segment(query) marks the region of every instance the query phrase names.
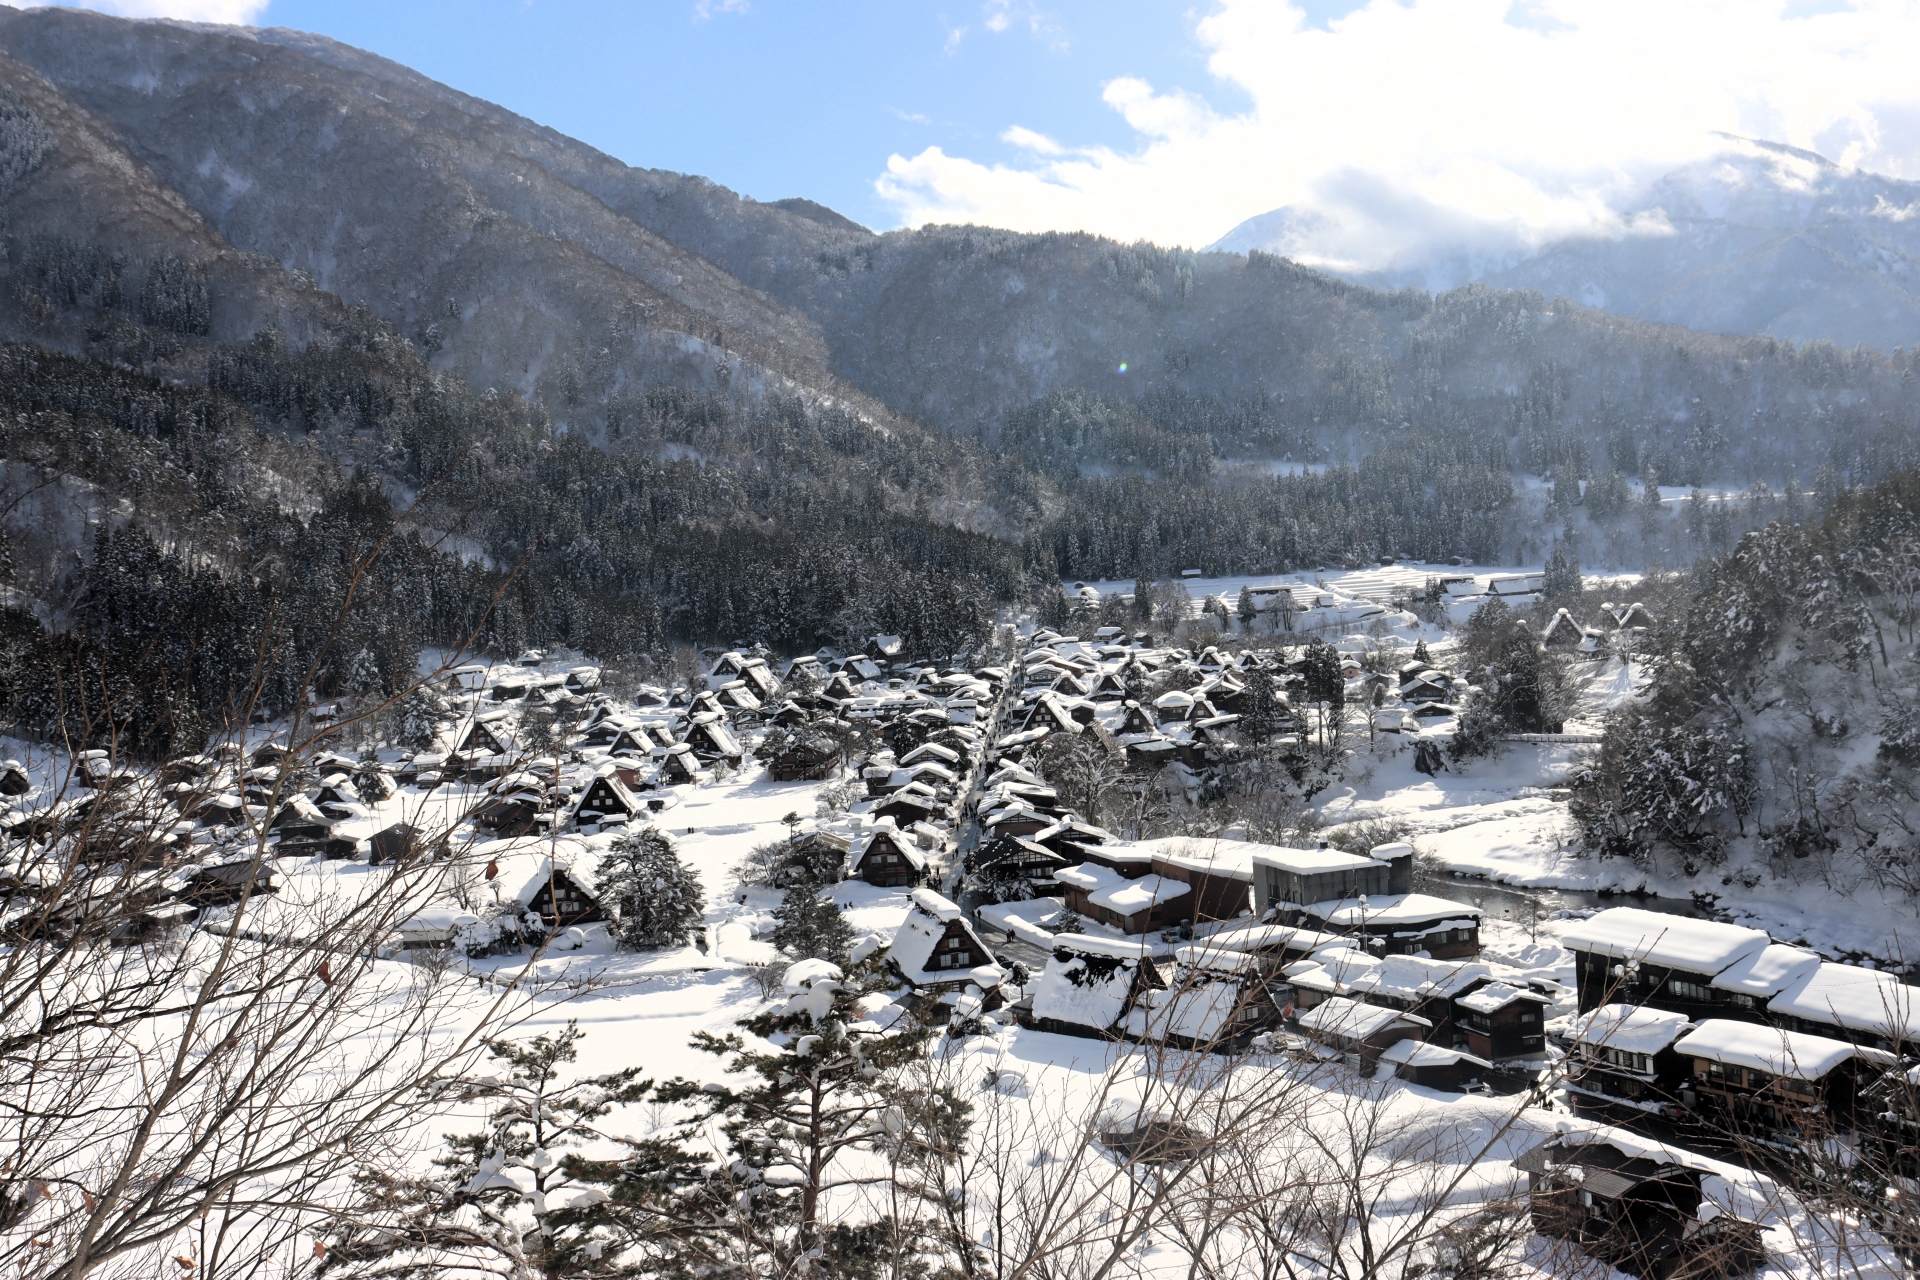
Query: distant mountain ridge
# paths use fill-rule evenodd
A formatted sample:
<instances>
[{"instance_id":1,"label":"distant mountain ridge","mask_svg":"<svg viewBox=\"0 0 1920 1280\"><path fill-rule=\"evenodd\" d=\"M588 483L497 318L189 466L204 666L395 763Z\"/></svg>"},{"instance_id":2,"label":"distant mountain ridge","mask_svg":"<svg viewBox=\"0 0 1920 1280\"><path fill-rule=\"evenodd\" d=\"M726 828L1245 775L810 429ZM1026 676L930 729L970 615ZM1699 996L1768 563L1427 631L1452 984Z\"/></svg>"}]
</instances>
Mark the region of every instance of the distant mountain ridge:
<instances>
[{"instance_id":1,"label":"distant mountain ridge","mask_svg":"<svg viewBox=\"0 0 1920 1280\"><path fill-rule=\"evenodd\" d=\"M1470 286L1431 296L1362 286L1269 253L1190 252L1075 233L1027 234L971 225L875 233L803 197L757 202L701 177L635 166L385 59L311 34L116 18L76 9L0 10L0 336L191 381L220 366L193 345L404 344L517 422L611 453L724 470L754 510L794 491L795 450L815 452L819 474L893 513L1025 544L1036 571L1128 576L1185 560L1254 565L1386 553L1535 555L1534 531L1486 515L1511 496L1507 473L1645 476L1678 486L1835 472L1872 477L1920 454L1907 426L1920 414L1920 357L1824 352L1631 320L1528 290ZM1237 495L1264 473L1222 461L1368 462L1399 454L1371 484L1379 520L1363 527L1351 493L1303 519L1298 495L1275 488L1258 534ZM52 134L50 147L8 133L7 94ZM343 397L277 419L304 424L343 419ZM1405 475L1459 474L1459 503ZM190 340L169 357L130 318ZM1706 181L1692 203L1715 217L1726 181ZM1756 148L1757 162L1809 166L1815 161ZM1614 563L1652 552L1627 538Z\"/></svg>"},{"instance_id":2,"label":"distant mountain ridge","mask_svg":"<svg viewBox=\"0 0 1920 1280\"><path fill-rule=\"evenodd\" d=\"M1381 269L1338 271L1344 277L1377 287L1439 290L1476 282L1502 288L1533 290L1635 318L1714 332L1869 345L1885 350L1920 343L1920 184L1843 167L1813 152L1776 143L1723 135L1724 149L1663 176L1618 212L1637 233L1614 237L1569 237L1530 252L1445 248ZM1243 222L1213 247L1233 251L1256 249L1308 257L1326 230L1325 217L1310 210L1280 209Z\"/></svg>"}]
</instances>

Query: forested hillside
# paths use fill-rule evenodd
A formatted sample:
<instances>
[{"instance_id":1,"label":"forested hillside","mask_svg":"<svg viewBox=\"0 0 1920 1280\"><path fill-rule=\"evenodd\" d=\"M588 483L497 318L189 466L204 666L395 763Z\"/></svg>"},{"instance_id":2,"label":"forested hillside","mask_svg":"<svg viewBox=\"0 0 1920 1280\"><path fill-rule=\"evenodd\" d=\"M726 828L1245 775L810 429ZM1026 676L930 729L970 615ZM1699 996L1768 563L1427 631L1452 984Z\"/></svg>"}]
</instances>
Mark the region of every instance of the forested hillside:
<instances>
[{"instance_id":1,"label":"forested hillside","mask_svg":"<svg viewBox=\"0 0 1920 1280\"><path fill-rule=\"evenodd\" d=\"M965 647L997 609L1067 577L1156 578L1181 571L1278 572L1395 557L1533 559L1569 530L1619 564L1679 559L1730 542L1772 506L1690 503L1686 528L1649 487L1818 477L1822 495L1914 465L1915 357L1719 338L1631 322L1519 293L1383 294L1282 261L951 226L876 235L820 209L754 203L698 178L633 168L395 65L313 36L119 20L72 10L0 11L0 320L7 518L16 604L56 630L148 626L199 656L281 626L289 673L325 649L333 683L399 670L419 643L567 643L603 655L658 655L669 641L754 638L796 648L895 632L928 655ZM380 642L341 653L312 637L363 551L396 519L402 532L376 560L391 599ZM164 662L202 713L229 697L201 657L170 651ZM209 601L185 630L158 623L188 599ZM1550 497L1526 493L1515 472L1553 477Z\"/></svg>"},{"instance_id":2,"label":"forested hillside","mask_svg":"<svg viewBox=\"0 0 1920 1280\"><path fill-rule=\"evenodd\" d=\"M1596 762L1577 789L1574 810L1589 850L1604 858L1629 858L1647 870L1694 879L1701 889L1768 879L1821 887L1910 911L1920 896L1920 711L1913 694L1920 671L1920 476L1907 472L1864 490L1836 496L1822 516L1774 521L1660 590L1672 612L1649 643L1652 682L1645 701L1615 714Z\"/></svg>"}]
</instances>

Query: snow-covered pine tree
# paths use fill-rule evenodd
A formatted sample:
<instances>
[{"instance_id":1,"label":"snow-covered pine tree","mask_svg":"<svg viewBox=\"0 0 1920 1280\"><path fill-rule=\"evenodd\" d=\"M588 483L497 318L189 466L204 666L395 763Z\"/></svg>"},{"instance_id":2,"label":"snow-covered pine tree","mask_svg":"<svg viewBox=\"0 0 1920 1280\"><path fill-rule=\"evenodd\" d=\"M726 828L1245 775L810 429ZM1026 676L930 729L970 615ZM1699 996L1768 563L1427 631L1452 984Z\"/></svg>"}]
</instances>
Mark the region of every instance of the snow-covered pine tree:
<instances>
[{"instance_id":1,"label":"snow-covered pine tree","mask_svg":"<svg viewBox=\"0 0 1920 1280\"><path fill-rule=\"evenodd\" d=\"M773 945L796 960L816 959L839 965L847 964L854 941L854 933L837 904L829 897L822 897L816 889L802 886L789 889L776 913L777 925L768 937Z\"/></svg>"},{"instance_id":2,"label":"snow-covered pine tree","mask_svg":"<svg viewBox=\"0 0 1920 1280\"><path fill-rule=\"evenodd\" d=\"M1581 590L1581 579L1576 555L1569 548L1569 544L1563 541L1555 545L1547 560L1543 577L1543 594L1547 602L1555 605L1578 600Z\"/></svg>"},{"instance_id":3,"label":"snow-covered pine tree","mask_svg":"<svg viewBox=\"0 0 1920 1280\"><path fill-rule=\"evenodd\" d=\"M1271 675L1263 667L1250 673L1246 685L1240 726L1255 742L1266 742L1286 726L1287 718L1279 702Z\"/></svg>"},{"instance_id":4,"label":"snow-covered pine tree","mask_svg":"<svg viewBox=\"0 0 1920 1280\"><path fill-rule=\"evenodd\" d=\"M1432 661L1430 652L1424 639L1420 639L1416 644L1412 656L1412 660L1424 666L1430 666Z\"/></svg>"},{"instance_id":5,"label":"snow-covered pine tree","mask_svg":"<svg viewBox=\"0 0 1920 1280\"><path fill-rule=\"evenodd\" d=\"M1302 656L1302 674L1305 680L1307 697L1336 709L1344 705L1345 683L1337 650L1326 640L1317 638L1310 642Z\"/></svg>"},{"instance_id":6,"label":"snow-covered pine tree","mask_svg":"<svg viewBox=\"0 0 1920 1280\"><path fill-rule=\"evenodd\" d=\"M1238 596L1236 611L1245 629L1250 629L1257 615L1257 607L1249 585L1243 585Z\"/></svg>"},{"instance_id":7,"label":"snow-covered pine tree","mask_svg":"<svg viewBox=\"0 0 1920 1280\"><path fill-rule=\"evenodd\" d=\"M787 1003L740 1024L772 1049L749 1048L741 1035L696 1034L694 1046L726 1059L727 1078L748 1080L728 1088L682 1078L660 1087L660 1097L696 1108L699 1124L719 1123L731 1157L705 1190L716 1230L701 1242L714 1252L693 1260L706 1274L794 1276L921 1275L935 1273L955 1245L946 1228L949 1170L957 1160L967 1131L969 1106L919 1069L934 1031L912 1018L898 1019L890 1030L876 1030L869 1004L891 986L875 955L846 970L813 960L789 970Z\"/></svg>"},{"instance_id":8,"label":"snow-covered pine tree","mask_svg":"<svg viewBox=\"0 0 1920 1280\"><path fill-rule=\"evenodd\" d=\"M398 732L398 744L414 750L425 750L435 742L441 721L448 715L448 706L440 696L426 686L422 685L409 692L403 700L400 709Z\"/></svg>"},{"instance_id":9,"label":"snow-covered pine tree","mask_svg":"<svg viewBox=\"0 0 1920 1280\"><path fill-rule=\"evenodd\" d=\"M488 1042L489 1071L444 1082L442 1096L449 1102L489 1105L485 1129L451 1137L432 1174L412 1175L372 1167L357 1177L359 1199L319 1258L317 1274L423 1280L453 1274L559 1277L604 1277L667 1273L688 1243L684 1220L665 1209L671 1197L703 1182L706 1164L672 1139L625 1140L603 1132L599 1125L617 1105L637 1104L652 1091L638 1067L562 1082L584 1033L571 1021L562 1031L521 1042ZM582 1160L579 1149L611 1138L623 1146L623 1159L606 1163ZM602 1186L617 1172L623 1195L613 1197Z\"/></svg>"},{"instance_id":10,"label":"snow-covered pine tree","mask_svg":"<svg viewBox=\"0 0 1920 1280\"><path fill-rule=\"evenodd\" d=\"M705 897L697 875L681 863L664 833L648 825L617 840L602 864L595 884L601 902L615 909L614 933L620 946L633 951L687 945L705 910Z\"/></svg>"}]
</instances>

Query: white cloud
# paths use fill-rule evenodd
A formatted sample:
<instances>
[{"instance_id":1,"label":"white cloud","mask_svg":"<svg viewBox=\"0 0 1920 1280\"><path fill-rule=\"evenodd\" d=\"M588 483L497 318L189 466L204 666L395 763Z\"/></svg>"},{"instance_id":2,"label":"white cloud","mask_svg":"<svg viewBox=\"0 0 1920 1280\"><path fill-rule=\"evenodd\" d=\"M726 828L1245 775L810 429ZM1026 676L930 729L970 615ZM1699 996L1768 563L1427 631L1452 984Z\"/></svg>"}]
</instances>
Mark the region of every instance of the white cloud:
<instances>
[{"instance_id":1,"label":"white cloud","mask_svg":"<svg viewBox=\"0 0 1920 1280\"><path fill-rule=\"evenodd\" d=\"M1069 46L1064 26L1058 15L1026 0L987 0L983 6L983 24L988 31L998 35L1022 26L1031 37L1057 52L1063 51Z\"/></svg>"},{"instance_id":2,"label":"white cloud","mask_svg":"<svg viewBox=\"0 0 1920 1280\"><path fill-rule=\"evenodd\" d=\"M743 15L752 11L748 0L697 0L693 13L693 21L698 22L707 21L717 14Z\"/></svg>"},{"instance_id":3,"label":"white cloud","mask_svg":"<svg viewBox=\"0 0 1920 1280\"><path fill-rule=\"evenodd\" d=\"M129 18L167 18L186 21L236 25L251 25L268 9L269 0L85 0L74 6Z\"/></svg>"},{"instance_id":4,"label":"white cloud","mask_svg":"<svg viewBox=\"0 0 1920 1280\"><path fill-rule=\"evenodd\" d=\"M988 163L935 148L891 158L875 186L906 223L973 220L1026 230L1083 229L1168 243L1207 244L1249 216L1288 206L1301 255L1349 265L1377 265L1447 236L1464 243L1522 244L1569 232L1618 233L1628 230L1613 209L1646 178L1714 149L1716 129L1810 147L1840 162L1904 177L1920 176L1920 0L1860 0L1826 13L1791 0L1377 0L1319 29L1283 0L1219 0L1194 28L1214 79L1251 105L1225 114L1200 99L1125 77L1107 84L1102 98L1138 135L1130 148L1077 148L1016 125L1001 136L1022 151L1014 162ZM1013 6L988 7L989 18L1012 22Z\"/></svg>"}]
</instances>

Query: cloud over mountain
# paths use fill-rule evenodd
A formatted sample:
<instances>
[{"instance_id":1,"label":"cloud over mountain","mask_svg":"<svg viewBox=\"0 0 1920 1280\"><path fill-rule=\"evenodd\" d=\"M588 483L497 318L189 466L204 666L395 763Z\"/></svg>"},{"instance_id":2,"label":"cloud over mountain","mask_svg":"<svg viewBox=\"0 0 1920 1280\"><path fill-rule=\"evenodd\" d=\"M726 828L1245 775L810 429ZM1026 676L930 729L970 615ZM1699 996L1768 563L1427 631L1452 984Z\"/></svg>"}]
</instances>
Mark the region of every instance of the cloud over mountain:
<instances>
[{"instance_id":1,"label":"cloud over mountain","mask_svg":"<svg viewBox=\"0 0 1920 1280\"><path fill-rule=\"evenodd\" d=\"M1033 121L1006 121L1022 162L990 165L936 147L890 159L876 186L908 224L973 220L1025 230L1080 229L1165 243L1208 244L1251 215L1285 207L1298 258L1348 270L1373 269L1467 243L1476 254L1523 252L1570 235L1624 233L1626 199L1660 174L1713 152L1715 130L1776 139L1899 178L1920 176L1920 86L1909 73L1920 53L1920 5L1864 1L1832 11L1776 0L1761 4L1716 0L1379 0L1319 28L1295 4L1223 0L1194 27L1220 91L1212 102L1123 77L1107 84L1103 99L1136 133L1133 148L1085 147L1035 131Z\"/></svg>"}]
</instances>

